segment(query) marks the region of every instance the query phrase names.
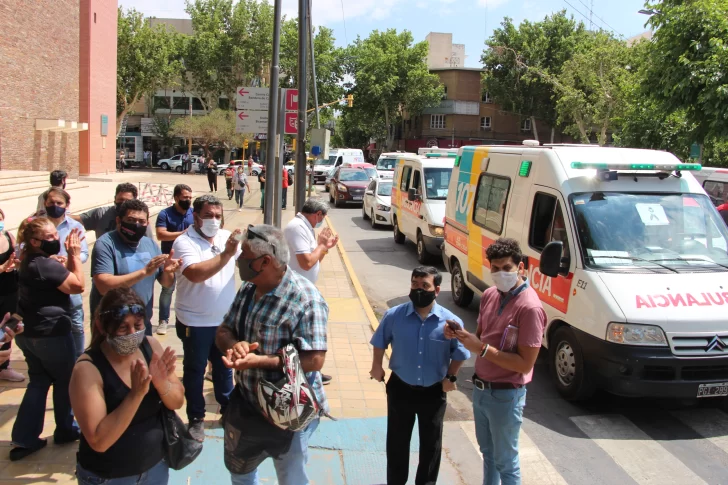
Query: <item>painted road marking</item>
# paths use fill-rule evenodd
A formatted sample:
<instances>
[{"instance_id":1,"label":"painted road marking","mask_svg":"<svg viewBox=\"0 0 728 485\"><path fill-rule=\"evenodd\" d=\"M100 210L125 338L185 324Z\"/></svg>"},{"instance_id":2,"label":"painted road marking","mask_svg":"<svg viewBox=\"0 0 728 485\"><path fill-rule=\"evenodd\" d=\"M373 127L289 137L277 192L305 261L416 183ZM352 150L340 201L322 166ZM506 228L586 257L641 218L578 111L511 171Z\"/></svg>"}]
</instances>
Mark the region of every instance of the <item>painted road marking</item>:
<instances>
[{"instance_id":1,"label":"painted road marking","mask_svg":"<svg viewBox=\"0 0 728 485\"><path fill-rule=\"evenodd\" d=\"M728 453L728 416L723 412L717 409L702 409L699 413L693 410L687 411L677 411L670 413L673 415L723 451Z\"/></svg>"},{"instance_id":2,"label":"painted road marking","mask_svg":"<svg viewBox=\"0 0 728 485\"><path fill-rule=\"evenodd\" d=\"M582 431L600 447L623 469L639 484L652 485L667 485L671 484L680 485L689 484L693 485L706 483L660 444L654 441L627 418L619 415L595 415L570 418Z\"/></svg>"}]
</instances>

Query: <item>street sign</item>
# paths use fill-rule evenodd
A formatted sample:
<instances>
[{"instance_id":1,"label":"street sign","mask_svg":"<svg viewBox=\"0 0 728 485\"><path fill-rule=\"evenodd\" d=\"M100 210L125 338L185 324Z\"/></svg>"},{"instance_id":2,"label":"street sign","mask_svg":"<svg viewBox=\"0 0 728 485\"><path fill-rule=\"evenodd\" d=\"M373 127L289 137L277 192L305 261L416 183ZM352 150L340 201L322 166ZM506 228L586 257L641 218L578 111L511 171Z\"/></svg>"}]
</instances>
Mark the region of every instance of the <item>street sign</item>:
<instances>
[{"instance_id":1,"label":"street sign","mask_svg":"<svg viewBox=\"0 0 728 485\"><path fill-rule=\"evenodd\" d=\"M108 134L108 116L102 113L101 118L101 136L107 136Z\"/></svg>"},{"instance_id":2,"label":"street sign","mask_svg":"<svg viewBox=\"0 0 728 485\"><path fill-rule=\"evenodd\" d=\"M236 100L236 106L238 110L256 110L267 111L269 108L269 88L249 87L239 87L237 91Z\"/></svg>"},{"instance_id":3,"label":"street sign","mask_svg":"<svg viewBox=\"0 0 728 485\"><path fill-rule=\"evenodd\" d=\"M286 111L298 111L298 89L287 89L286 92L285 105ZM288 131L285 132L288 134Z\"/></svg>"},{"instance_id":4,"label":"street sign","mask_svg":"<svg viewBox=\"0 0 728 485\"><path fill-rule=\"evenodd\" d=\"M700 157L701 152L700 145L696 143L693 143L690 148L690 158L695 159L699 159Z\"/></svg>"},{"instance_id":5,"label":"street sign","mask_svg":"<svg viewBox=\"0 0 728 485\"><path fill-rule=\"evenodd\" d=\"M284 133L287 135L291 134L292 136L297 134L297 112L287 112L285 119L285 129Z\"/></svg>"},{"instance_id":6,"label":"street sign","mask_svg":"<svg viewBox=\"0 0 728 485\"><path fill-rule=\"evenodd\" d=\"M267 132L268 122L268 111L237 111L236 124L236 133L256 133Z\"/></svg>"}]
</instances>

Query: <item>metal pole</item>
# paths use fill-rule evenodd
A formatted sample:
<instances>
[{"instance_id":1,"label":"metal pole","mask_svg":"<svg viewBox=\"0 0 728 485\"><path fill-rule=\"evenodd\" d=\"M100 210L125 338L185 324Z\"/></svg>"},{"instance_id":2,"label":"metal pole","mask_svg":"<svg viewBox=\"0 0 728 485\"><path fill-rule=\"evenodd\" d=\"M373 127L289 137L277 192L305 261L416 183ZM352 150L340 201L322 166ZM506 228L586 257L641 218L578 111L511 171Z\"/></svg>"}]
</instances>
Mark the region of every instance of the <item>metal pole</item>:
<instances>
[{"instance_id":1,"label":"metal pole","mask_svg":"<svg viewBox=\"0 0 728 485\"><path fill-rule=\"evenodd\" d=\"M274 7L273 56L271 66L270 91L269 98L267 145L266 176L266 185L269 189L276 184L271 176L275 169L274 159L275 157L275 140L277 124L279 84L279 78L280 36L282 0L275 0ZM273 220L273 200L274 191L268 189L265 194L264 215L264 224L271 224Z\"/></svg>"},{"instance_id":2,"label":"metal pole","mask_svg":"<svg viewBox=\"0 0 728 485\"><path fill-rule=\"evenodd\" d=\"M282 224L282 177L283 165L285 124L285 109L286 89L281 89L280 94L278 120L278 131L280 140L277 147L278 157L276 158L274 183L276 188L275 193L275 203L273 215L273 223L276 227L280 228Z\"/></svg>"},{"instance_id":3,"label":"metal pole","mask_svg":"<svg viewBox=\"0 0 728 485\"><path fill-rule=\"evenodd\" d=\"M308 0L299 0L299 11L298 28L299 32L298 53L298 91L298 115L297 119L298 127L298 136L295 171L295 206L296 212L300 212L305 202L305 191L306 165L307 163L305 149L307 94L307 69L306 65L307 55L307 36L306 15Z\"/></svg>"},{"instance_id":4,"label":"metal pole","mask_svg":"<svg viewBox=\"0 0 728 485\"><path fill-rule=\"evenodd\" d=\"M307 16L308 24L308 29L310 40L310 48L311 52L310 56L311 60L312 78L314 100L316 121L316 125L317 129L320 129L320 123L318 95L317 86L316 69L315 62L314 39L312 27L311 6L311 0L309 0Z\"/></svg>"}]
</instances>

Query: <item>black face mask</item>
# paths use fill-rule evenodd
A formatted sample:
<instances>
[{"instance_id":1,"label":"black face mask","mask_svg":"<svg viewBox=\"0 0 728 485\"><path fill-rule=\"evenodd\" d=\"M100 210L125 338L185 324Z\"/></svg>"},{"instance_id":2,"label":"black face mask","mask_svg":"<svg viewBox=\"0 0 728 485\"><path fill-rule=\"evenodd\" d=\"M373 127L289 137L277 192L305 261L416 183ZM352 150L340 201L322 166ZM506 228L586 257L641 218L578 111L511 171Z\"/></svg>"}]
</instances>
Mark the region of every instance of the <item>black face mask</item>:
<instances>
[{"instance_id":1,"label":"black face mask","mask_svg":"<svg viewBox=\"0 0 728 485\"><path fill-rule=\"evenodd\" d=\"M413 304L417 308L424 308L428 306L435 300L436 296L436 291L428 291L421 289L411 289L409 297Z\"/></svg>"},{"instance_id":2,"label":"black face mask","mask_svg":"<svg viewBox=\"0 0 728 485\"><path fill-rule=\"evenodd\" d=\"M59 218L63 216L67 210L63 207L61 207L54 205L52 206L45 207L47 215L51 218Z\"/></svg>"},{"instance_id":3,"label":"black face mask","mask_svg":"<svg viewBox=\"0 0 728 485\"><path fill-rule=\"evenodd\" d=\"M59 253L61 249L61 245L60 240L41 240L40 249L42 251L50 256L55 255Z\"/></svg>"},{"instance_id":4,"label":"black face mask","mask_svg":"<svg viewBox=\"0 0 728 485\"><path fill-rule=\"evenodd\" d=\"M128 223L121 221L120 233L128 240L134 242L139 242L142 237L146 234L147 226L135 223Z\"/></svg>"},{"instance_id":5,"label":"black face mask","mask_svg":"<svg viewBox=\"0 0 728 485\"><path fill-rule=\"evenodd\" d=\"M191 201L189 200L180 200L178 203L179 206L182 210L187 211L191 206Z\"/></svg>"}]
</instances>

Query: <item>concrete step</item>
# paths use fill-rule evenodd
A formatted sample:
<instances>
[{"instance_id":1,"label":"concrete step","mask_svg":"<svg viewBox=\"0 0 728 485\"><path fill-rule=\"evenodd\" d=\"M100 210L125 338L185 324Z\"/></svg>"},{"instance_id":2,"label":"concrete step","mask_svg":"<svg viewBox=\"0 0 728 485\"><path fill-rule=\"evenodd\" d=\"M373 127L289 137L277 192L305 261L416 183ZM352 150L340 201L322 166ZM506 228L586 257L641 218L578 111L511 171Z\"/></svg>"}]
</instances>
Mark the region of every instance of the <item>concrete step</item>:
<instances>
[{"instance_id":1,"label":"concrete step","mask_svg":"<svg viewBox=\"0 0 728 485\"><path fill-rule=\"evenodd\" d=\"M45 174L36 175L38 174L28 175L19 174L12 177L8 177L0 178L0 190L4 191L6 187L14 185L18 183L42 183L49 186L49 175Z\"/></svg>"},{"instance_id":2,"label":"concrete step","mask_svg":"<svg viewBox=\"0 0 728 485\"><path fill-rule=\"evenodd\" d=\"M40 185L32 187L28 187L17 189L13 187L3 187L0 191L0 201L7 201L27 197L38 196L48 189L49 185L47 183L44 185ZM72 191L89 187L89 185L76 182L76 181L67 180L66 191Z\"/></svg>"}]
</instances>

